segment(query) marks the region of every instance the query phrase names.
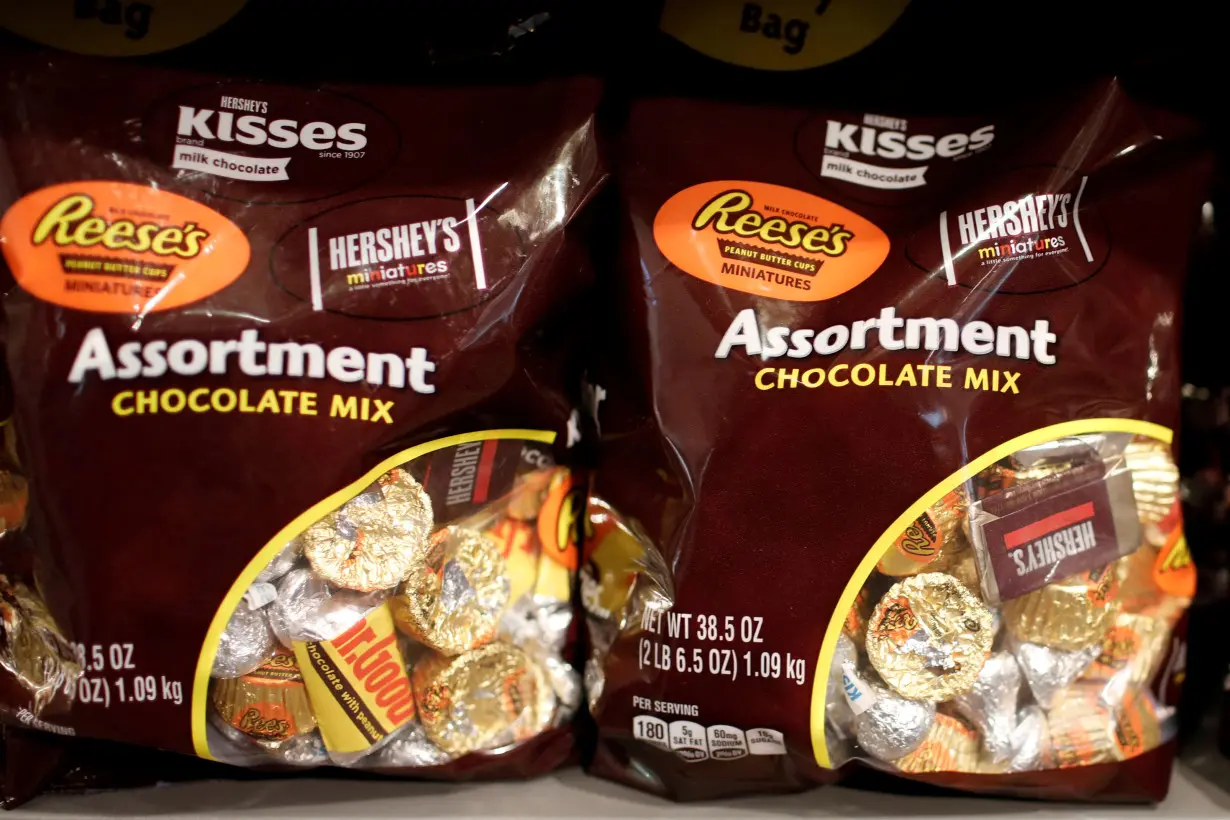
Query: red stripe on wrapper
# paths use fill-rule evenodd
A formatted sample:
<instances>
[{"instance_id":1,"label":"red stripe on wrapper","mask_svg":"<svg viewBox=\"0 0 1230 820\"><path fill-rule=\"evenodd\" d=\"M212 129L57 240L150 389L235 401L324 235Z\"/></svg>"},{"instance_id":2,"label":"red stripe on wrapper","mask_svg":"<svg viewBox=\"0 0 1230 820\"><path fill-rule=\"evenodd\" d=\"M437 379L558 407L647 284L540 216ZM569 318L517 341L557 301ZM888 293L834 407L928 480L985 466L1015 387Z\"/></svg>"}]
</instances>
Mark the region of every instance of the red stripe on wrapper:
<instances>
[{"instance_id":1,"label":"red stripe on wrapper","mask_svg":"<svg viewBox=\"0 0 1230 820\"><path fill-rule=\"evenodd\" d=\"M1013 549L1023 544L1037 539L1052 532L1056 531L1093 517L1095 513L1093 502L1086 502L1079 505L1049 516L1024 527L1005 533L1004 540L1006 549Z\"/></svg>"}]
</instances>

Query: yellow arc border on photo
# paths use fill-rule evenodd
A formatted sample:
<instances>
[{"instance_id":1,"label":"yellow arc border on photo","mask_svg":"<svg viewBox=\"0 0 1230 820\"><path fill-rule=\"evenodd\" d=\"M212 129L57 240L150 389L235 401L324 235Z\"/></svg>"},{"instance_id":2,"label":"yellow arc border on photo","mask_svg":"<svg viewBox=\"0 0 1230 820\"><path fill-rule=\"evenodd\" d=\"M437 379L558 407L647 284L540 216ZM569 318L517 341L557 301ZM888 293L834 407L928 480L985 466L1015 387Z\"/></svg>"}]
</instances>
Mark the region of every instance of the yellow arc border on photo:
<instances>
[{"instance_id":1,"label":"yellow arc border on photo","mask_svg":"<svg viewBox=\"0 0 1230 820\"><path fill-rule=\"evenodd\" d=\"M218 644L232 613L258 574L281 550L289 541L303 533L308 527L362 492L378 478L389 470L425 455L448 447L488 440L520 440L554 444L556 432L525 429L501 429L472 432L430 441L399 452L385 459L352 483L328 496L305 511L285 526L261 549L240 574L216 611L207 632L195 673L191 701L191 728L194 750L200 758L215 760L209 751L206 729L207 696L210 677Z\"/></svg>"},{"instance_id":2,"label":"yellow arc border on photo","mask_svg":"<svg viewBox=\"0 0 1230 820\"><path fill-rule=\"evenodd\" d=\"M935 486L902 513L877 540L858 566L844 590L828 625L814 673L810 721L813 752L817 762L823 768L833 768L828 752L825 734L825 713L828 673L845 617L870 574L898 535L927 509L955 487L1001 459L1019 450L1064 437L1101 432L1118 432L1145 436L1170 444L1173 440L1173 430L1162 425L1135 419L1098 418L1065 422L1038 429L1005 442L964 465Z\"/></svg>"}]
</instances>

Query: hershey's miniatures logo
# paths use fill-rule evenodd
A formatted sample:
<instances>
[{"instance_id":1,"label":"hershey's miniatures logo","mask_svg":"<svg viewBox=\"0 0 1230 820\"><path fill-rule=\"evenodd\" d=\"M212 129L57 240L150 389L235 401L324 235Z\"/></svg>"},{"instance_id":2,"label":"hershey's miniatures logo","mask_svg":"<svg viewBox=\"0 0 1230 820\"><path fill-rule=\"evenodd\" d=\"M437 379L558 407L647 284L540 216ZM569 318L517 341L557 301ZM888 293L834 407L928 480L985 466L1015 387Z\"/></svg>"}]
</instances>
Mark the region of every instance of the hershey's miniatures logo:
<instances>
[{"instance_id":1,"label":"hershey's miniatures logo","mask_svg":"<svg viewBox=\"0 0 1230 820\"><path fill-rule=\"evenodd\" d=\"M421 319L454 313L485 301L507 284L518 271L525 252L519 230L490 205L501 189L481 199L432 196L397 196L360 200L326 210L289 229L277 242L270 257L273 276L288 291L317 309L357 317L387 319ZM488 268L487 258L500 263Z\"/></svg>"},{"instance_id":2,"label":"hershey's miniatures logo","mask_svg":"<svg viewBox=\"0 0 1230 820\"><path fill-rule=\"evenodd\" d=\"M449 270L449 256L461 249L457 217L448 216L443 218L427 219L329 237L327 242L330 271L344 276L346 289L354 290L406 284L434 277L446 276ZM473 209L473 200L469 200L469 207Z\"/></svg>"},{"instance_id":3,"label":"hershey's miniatures logo","mask_svg":"<svg viewBox=\"0 0 1230 820\"><path fill-rule=\"evenodd\" d=\"M396 154L398 141L395 128L379 111L353 98L323 90L305 90L258 83L229 83L187 89L161 101L145 119L145 140L155 157L180 173L182 179L213 194L247 201L286 202L320 198L361 184L386 167Z\"/></svg>"},{"instance_id":4,"label":"hershey's miniatures logo","mask_svg":"<svg viewBox=\"0 0 1230 820\"><path fill-rule=\"evenodd\" d=\"M907 243L907 257L929 273L942 271L949 284L1013 294L1040 293L1074 286L1097 274L1109 255L1109 238L1094 204L1097 188L1089 176L1056 166L1036 166L1001 173L985 180L936 217L928 217Z\"/></svg>"}]
</instances>

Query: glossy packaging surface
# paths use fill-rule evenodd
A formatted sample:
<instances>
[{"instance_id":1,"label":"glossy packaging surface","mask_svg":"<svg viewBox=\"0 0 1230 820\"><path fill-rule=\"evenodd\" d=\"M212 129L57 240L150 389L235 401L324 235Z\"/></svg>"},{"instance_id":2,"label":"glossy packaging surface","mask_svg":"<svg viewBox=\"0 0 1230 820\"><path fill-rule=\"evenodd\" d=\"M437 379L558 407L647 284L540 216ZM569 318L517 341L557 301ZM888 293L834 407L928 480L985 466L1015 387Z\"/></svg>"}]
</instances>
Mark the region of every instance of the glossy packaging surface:
<instances>
[{"instance_id":1,"label":"glossy packaging surface","mask_svg":"<svg viewBox=\"0 0 1230 820\"><path fill-rule=\"evenodd\" d=\"M593 772L679 799L794 789L842 778L900 776L973 791L1059 798L1157 800L1165 793L1186 608L1194 580L1177 510L1177 473L1170 453L1178 414L1178 294L1209 168L1190 125L1134 103L1114 81L1015 105L968 101L963 115L933 116L783 107L647 95L632 102L616 163L623 233L611 289L619 320L590 388L602 441L583 590L594 646L586 677L600 736Z\"/></svg>"},{"instance_id":2,"label":"glossy packaging surface","mask_svg":"<svg viewBox=\"0 0 1230 820\"><path fill-rule=\"evenodd\" d=\"M577 79L485 85L349 86L263 82L13 47L4 54L3 171L4 355L13 408L0 560L0 718L11 725L66 736L122 741L253 767L341 766L440 778L524 775L551 769L574 756L570 719L580 705L579 674L572 668L573 474L566 456L579 371L570 303L590 286L587 250L574 221L604 179L593 132L598 83Z\"/></svg>"}]
</instances>

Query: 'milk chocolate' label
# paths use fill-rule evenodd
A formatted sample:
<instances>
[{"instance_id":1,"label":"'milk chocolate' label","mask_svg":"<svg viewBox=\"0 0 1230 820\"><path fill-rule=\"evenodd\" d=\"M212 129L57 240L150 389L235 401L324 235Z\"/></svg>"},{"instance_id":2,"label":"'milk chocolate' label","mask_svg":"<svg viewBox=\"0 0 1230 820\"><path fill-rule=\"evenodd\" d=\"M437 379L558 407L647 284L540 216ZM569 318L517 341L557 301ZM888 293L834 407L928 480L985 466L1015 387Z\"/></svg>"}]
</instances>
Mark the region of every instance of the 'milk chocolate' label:
<instances>
[{"instance_id":1,"label":"'milk chocolate' label","mask_svg":"<svg viewBox=\"0 0 1230 820\"><path fill-rule=\"evenodd\" d=\"M1060 579L1110 563L1138 546L1140 537L1130 472L1110 470L1105 462L1095 461L988 496L971 515L971 535L983 553L983 563L992 572L984 574L985 593L1001 601L1018 597Z\"/></svg>"}]
</instances>

